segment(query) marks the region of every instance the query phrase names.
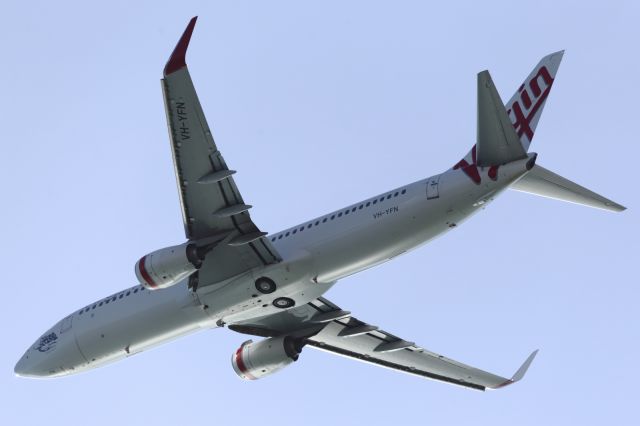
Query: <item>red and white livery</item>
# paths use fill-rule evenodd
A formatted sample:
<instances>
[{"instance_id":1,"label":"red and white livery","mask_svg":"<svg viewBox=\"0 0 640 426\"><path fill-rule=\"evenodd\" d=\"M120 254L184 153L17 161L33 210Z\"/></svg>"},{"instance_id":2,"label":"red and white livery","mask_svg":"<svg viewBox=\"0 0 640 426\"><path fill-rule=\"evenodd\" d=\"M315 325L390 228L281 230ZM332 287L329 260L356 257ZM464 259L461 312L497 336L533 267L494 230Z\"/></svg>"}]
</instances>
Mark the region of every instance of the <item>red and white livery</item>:
<instances>
[{"instance_id":1,"label":"red and white livery","mask_svg":"<svg viewBox=\"0 0 640 426\"><path fill-rule=\"evenodd\" d=\"M536 355L535 350L510 379L444 357L360 319L321 296L339 280L416 248L453 229L509 188L611 211L623 211L624 207L537 165L537 154L528 151L564 52L545 56L504 106L487 70L478 74L478 114L476 142L466 156L445 172L381 193L272 234L262 231L253 221L233 177L235 171L229 168L218 148L201 107L184 58L197 19L193 17L164 69L162 84L186 242L144 255L134 267L139 284L86 305L63 318L30 346L15 367L15 374L26 377L56 377L94 369L195 331L220 327L263 338L245 342L231 357L232 367L241 378L253 380L266 376L294 363L306 346L425 378L480 390L501 388L522 378Z\"/></svg>"}]
</instances>

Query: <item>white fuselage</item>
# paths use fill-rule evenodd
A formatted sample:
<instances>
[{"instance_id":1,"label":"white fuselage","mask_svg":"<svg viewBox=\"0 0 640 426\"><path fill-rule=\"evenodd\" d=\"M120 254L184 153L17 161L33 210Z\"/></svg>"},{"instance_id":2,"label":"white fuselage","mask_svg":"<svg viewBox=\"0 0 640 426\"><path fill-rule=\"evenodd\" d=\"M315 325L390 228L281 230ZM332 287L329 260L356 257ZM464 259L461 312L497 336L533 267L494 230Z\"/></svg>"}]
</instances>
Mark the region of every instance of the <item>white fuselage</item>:
<instances>
[{"instance_id":1,"label":"white fuselage","mask_svg":"<svg viewBox=\"0 0 640 426\"><path fill-rule=\"evenodd\" d=\"M320 297L339 279L379 264L416 247L455 227L527 172L526 159L500 166L496 180L488 177L488 170L479 168L482 183L476 184L461 169L449 171L379 195L301 224L268 237L283 258L282 262L253 270L219 283L202 283L196 292L189 290L185 281L166 289L150 291L140 286L131 287L85 307L67 316L38 339L25 353L14 369L18 375L33 377L50 377L70 374L95 368L140 352L156 345L204 328L208 329L283 312L271 303L276 297L289 297L299 306ZM262 276L268 277L277 283L277 290L270 294L259 294L254 287L255 279Z\"/></svg>"}]
</instances>

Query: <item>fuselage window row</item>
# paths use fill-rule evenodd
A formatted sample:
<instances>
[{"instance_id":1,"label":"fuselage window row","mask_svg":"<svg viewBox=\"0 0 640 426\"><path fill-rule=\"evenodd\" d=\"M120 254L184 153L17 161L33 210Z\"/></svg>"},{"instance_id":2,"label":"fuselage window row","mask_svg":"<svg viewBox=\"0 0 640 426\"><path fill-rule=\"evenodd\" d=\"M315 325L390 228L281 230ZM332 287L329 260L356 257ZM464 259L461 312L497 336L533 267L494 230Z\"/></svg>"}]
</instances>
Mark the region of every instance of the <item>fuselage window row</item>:
<instances>
[{"instance_id":1,"label":"fuselage window row","mask_svg":"<svg viewBox=\"0 0 640 426\"><path fill-rule=\"evenodd\" d=\"M345 210L324 218L321 220L319 219L312 223L307 224L281 234L272 237L270 241L275 241L303 231L327 222L329 220L334 220L341 217L370 206L398 196L406 194L406 189L374 199L365 203L345 209ZM79 315L112 302L135 293L142 292L143 288L139 287L120 293L105 299L90 306L84 308L78 312Z\"/></svg>"},{"instance_id":2,"label":"fuselage window row","mask_svg":"<svg viewBox=\"0 0 640 426\"><path fill-rule=\"evenodd\" d=\"M393 197L406 194L406 189L402 189L401 191L397 191L373 200L347 209L343 213L342 211L336 214L332 214L330 217L326 217L321 220L317 220L313 223L306 224L306 229L310 229L313 226L318 226L322 223L326 223L329 220L333 220L340 217L345 216L356 211L384 201L385 199L389 200ZM300 227L272 237L270 241L274 242L281 239L305 230L305 224Z\"/></svg>"},{"instance_id":3,"label":"fuselage window row","mask_svg":"<svg viewBox=\"0 0 640 426\"><path fill-rule=\"evenodd\" d=\"M145 288L137 287L132 290L131 289L116 295L111 296L99 302L94 303L92 306L88 306L79 311L78 314L81 315L84 313L102 306L112 302L116 301L117 299L121 299L126 296L140 292L141 294Z\"/></svg>"}]
</instances>

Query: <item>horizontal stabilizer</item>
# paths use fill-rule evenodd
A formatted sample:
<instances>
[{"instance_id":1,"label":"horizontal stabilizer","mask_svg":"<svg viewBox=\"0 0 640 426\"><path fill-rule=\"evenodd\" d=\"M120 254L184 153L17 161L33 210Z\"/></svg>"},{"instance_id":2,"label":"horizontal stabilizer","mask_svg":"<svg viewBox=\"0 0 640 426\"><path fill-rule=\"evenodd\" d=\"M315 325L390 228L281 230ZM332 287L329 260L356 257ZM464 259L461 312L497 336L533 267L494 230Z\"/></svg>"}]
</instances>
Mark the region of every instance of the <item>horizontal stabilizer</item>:
<instances>
[{"instance_id":1,"label":"horizontal stabilizer","mask_svg":"<svg viewBox=\"0 0 640 426\"><path fill-rule=\"evenodd\" d=\"M478 166L494 166L525 158L526 153L495 87L488 71L483 71L478 74L477 113L477 141L476 146L477 162Z\"/></svg>"},{"instance_id":2,"label":"horizontal stabilizer","mask_svg":"<svg viewBox=\"0 0 640 426\"><path fill-rule=\"evenodd\" d=\"M625 207L610 200L560 176L536 164L529 173L522 178L511 185L512 189L537 195L606 210L618 212L625 210Z\"/></svg>"}]
</instances>

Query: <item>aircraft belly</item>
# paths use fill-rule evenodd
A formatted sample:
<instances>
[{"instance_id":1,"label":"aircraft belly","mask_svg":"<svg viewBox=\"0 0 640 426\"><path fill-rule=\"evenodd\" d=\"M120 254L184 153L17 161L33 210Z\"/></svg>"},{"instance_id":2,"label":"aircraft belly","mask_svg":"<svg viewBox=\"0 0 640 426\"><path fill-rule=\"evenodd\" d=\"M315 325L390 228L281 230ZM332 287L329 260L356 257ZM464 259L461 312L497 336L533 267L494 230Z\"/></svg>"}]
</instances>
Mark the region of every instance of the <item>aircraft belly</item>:
<instances>
[{"instance_id":1,"label":"aircraft belly","mask_svg":"<svg viewBox=\"0 0 640 426\"><path fill-rule=\"evenodd\" d=\"M198 292L199 299L208 306L207 313L213 320L227 324L281 312L281 309L273 305L275 299L285 297L294 300L296 306L303 305L323 295L335 282L317 282L315 263L311 253L301 248L288 253L283 261L264 268L259 268L228 281L222 286L216 288L206 287ZM263 293L257 290L254 282L261 277L270 278L276 285L276 290L271 293Z\"/></svg>"},{"instance_id":2,"label":"aircraft belly","mask_svg":"<svg viewBox=\"0 0 640 426\"><path fill-rule=\"evenodd\" d=\"M375 216L363 221L362 225L320 241L310 242L308 249L313 255L318 274L318 281L331 282L387 261L396 256L420 246L443 233L455 228L471 215L480 210L478 200L488 203L502 188L503 184L493 182L489 185L476 185L470 182L463 173L456 171L448 171L439 176L439 197L428 198L427 189L428 179L411 185L409 189L411 198L408 202L398 205L397 211L390 215Z\"/></svg>"},{"instance_id":3,"label":"aircraft belly","mask_svg":"<svg viewBox=\"0 0 640 426\"><path fill-rule=\"evenodd\" d=\"M92 316L88 315L82 319L82 326L77 328L76 333L78 344L87 361L87 368L91 368L126 357L185 334L200 329L207 321L201 307L195 306L191 295L183 284L171 288L153 292L147 291L141 294L132 295L127 299L97 308Z\"/></svg>"},{"instance_id":4,"label":"aircraft belly","mask_svg":"<svg viewBox=\"0 0 640 426\"><path fill-rule=\"evenodd\" d=\"M399 211L394 215L374 220L359 228L334 238L317 243L310 248L313 254L318 272L318 281L325 282L331 282L379 264L416 247L424 243L447 229L443 221L433 219L445 216L440 200L426 200L426 194L424 200L419 198L414 201L399 206Z\"/></svg>"}]
</instances>

